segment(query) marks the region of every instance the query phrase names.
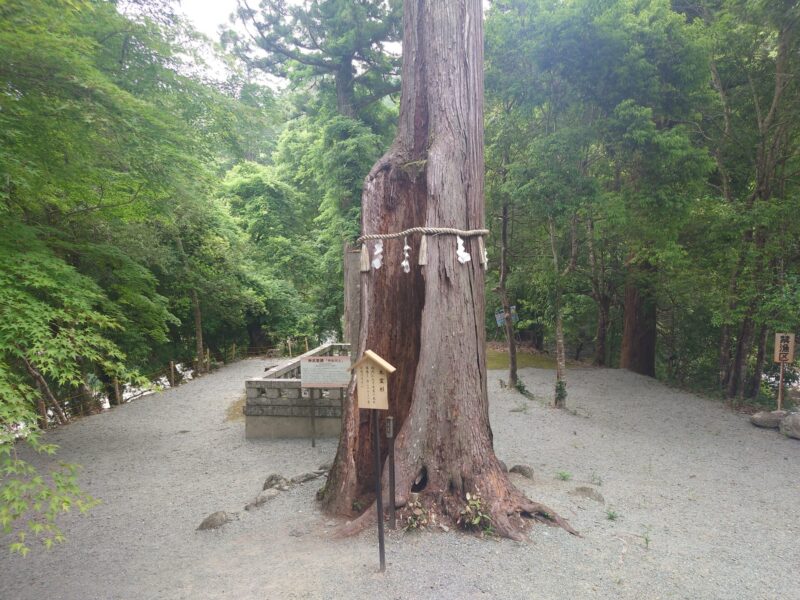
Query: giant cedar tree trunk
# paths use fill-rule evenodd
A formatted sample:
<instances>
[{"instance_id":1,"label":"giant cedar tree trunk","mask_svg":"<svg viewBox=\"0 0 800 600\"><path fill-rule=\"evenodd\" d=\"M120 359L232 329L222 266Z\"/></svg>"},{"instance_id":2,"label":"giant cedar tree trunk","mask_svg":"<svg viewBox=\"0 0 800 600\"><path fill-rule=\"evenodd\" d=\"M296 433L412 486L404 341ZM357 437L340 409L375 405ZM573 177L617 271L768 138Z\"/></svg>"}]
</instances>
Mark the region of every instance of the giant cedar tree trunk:
<instances>
[{"instance_id":1,"label":"giant cedar tree trunk","mask_svg":"<svg viewBox=\"0 0 800 600\"><path fill-rule=\"evenodd\" d=\"M406 275L400 267L403 239L384 242L384 267L362 274L362 304L359 354L370 348L398 368L390 380L390 414L395 417L399 432L396 441L397 489L395 499L384 493L385 502L404 507L412 490L421 492L420 500L442 517L456 520L465 503L465 493L479 491L491 513L498 534L520 539L524 515L570 527L549 509L532 502L512 486L494 453L489 423L485 365L484 278L475 237L464 241L474 260L462 265L456 259L456 237L445 235L428 237L427 266L416 266L419 238L413 239L412 272ZM484 227L483 180L483 62L481 0L405 0L404 11L403 65L400 120L394 144L368 174L363 192L362 227L365 234L395 232L422 225L468 229ZM368 417L356 408L357 389L352 382L344 406L342 433L336 459L321 500L326 511L351 516L355 501L373 500L372 438ZM375 520L374 505L341 532L354 533ZM385 431L385 413L381 413L381 436Z\"/></svg>"},{"instance_id":2,"label":"giant cedar tree trunk","mask_svg":"<svg viewBox=\"0 0 800 600\"><path fill-rule=\"evenodd\" d=\"M640 374L655 377L655 357L657 330L656 302L648 285L633 273L629 275L625 290L624 317L623 335L620 359L620 367ZM639 268L650 270L647 266Z\"/></svg>"}]
</instances>

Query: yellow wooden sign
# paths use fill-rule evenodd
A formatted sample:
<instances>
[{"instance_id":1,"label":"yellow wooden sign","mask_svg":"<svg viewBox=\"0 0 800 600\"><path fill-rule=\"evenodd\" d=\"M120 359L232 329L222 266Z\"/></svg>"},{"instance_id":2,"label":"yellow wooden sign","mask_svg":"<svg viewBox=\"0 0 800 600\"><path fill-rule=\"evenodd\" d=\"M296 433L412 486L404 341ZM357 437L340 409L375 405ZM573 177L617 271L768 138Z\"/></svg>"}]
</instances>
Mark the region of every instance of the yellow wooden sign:
<instances>
[{"instance_id":1,"label":"yellow wooden sign","mask_svg":"<svg viewBox=\"0 0 800 600\"><path fill-rule=\"evenodd\" d=\"M359 409L369 409L388 410L388 376L397 369L369 349L364 354L351 368L356 373L356 386Z\"/></svg>"},{"instance_id":2,"label":"yellow wooden sign","mask_svg":"<svg viewBox=\"0 0 800 600\"><path fill-rule=\"evenodd\" d=\"M795 337L794 333L776 333L775 338L774 362L779 363L786 363L794 361L795 343Z\"/></svg>"}]
</instances>

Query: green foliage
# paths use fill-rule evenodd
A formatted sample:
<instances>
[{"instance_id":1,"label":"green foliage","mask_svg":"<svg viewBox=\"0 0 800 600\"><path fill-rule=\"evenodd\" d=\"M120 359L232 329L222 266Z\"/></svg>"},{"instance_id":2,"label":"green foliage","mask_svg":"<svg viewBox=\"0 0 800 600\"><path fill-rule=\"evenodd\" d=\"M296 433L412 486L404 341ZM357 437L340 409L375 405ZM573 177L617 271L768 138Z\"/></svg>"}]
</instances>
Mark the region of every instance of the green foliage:
<instances>
[{"instance_id":1,"label":"green foliage","mask_svg":"<svg viewBox=\"0 0 800 600\"><path fill-rule=\"evenodd\" d=\"M340 115L365 118L370 108L388 94L399 90L396 81L399 61L385 50L384 44L398 41L401 24L401 2L369 0L356 3L345 0L327 0L289 4L275 0L266 0L253 10L247 3L239 4L238 18L247 30L256 32L252 39L234 30L226 31L222 41L251 65L275 76L288 78L299 87L314 83L321 88L323 98L330 100Z\"/></svg>"},{"instance_id":2,"label":"green foliage","mask_svg":"<svg viewBox=\"0 0 800 600\"><path fill-rule=\"evenodd\" d=\"M572 479L572 475L570 472L566 471L558 471L556 474L556 478L562 481L568 481Z\"/></svg>"},{"instance_id":3,"label":"green foliage","mask_svg":"<svg viewBox=\"0 0 800 600\"><path fill-rule=\"evenodd\" d=\"M554 397L556 406L564 406L566 402L567 396L567 391L566 382L562 380L557 380L555 387L555 395Z\"/></svg>"},{"instance_id":4,"label":"green foliage","mask_svg":"<svg viewBox=\"0 0 800 600\"><path fill-rule=\"evenodd\" d=\"M466 503L460 512L459 518L457 522L462 529L469 531L477 531L484 535L494 535L494 529L492 523L492 518L485 503L478 490L472 493L466 492Z\"/></svg>"},{"instance_id":5,"label":"green foliage","mask_svg":"<svg viewBox=\"0 0 800 600\"><path fill-rule=\"evenodd\" d=\"M222 348L234 340L247 344L247 333L268 320L267 306L291 294L261 268L244 235L217 197L217 169L244 158L264 158L274 146L276 128L266 120L278 111L271 93L244 81L233 71L224 89L200 80L196 35L165 8L128 17L118 13L116 3L59 0L11 1L0 4L0 86L0 199L0 468L4 474L0 504L3 531L16 533L11 549L27 553L27 542L38 537L48 546L62 539L54 523L57 514L72 507L84 510L93 503L77 488L75 467L69 465L42 476L15 454L20 443L51 454L55 448L38 444L37 422L46 427L54 416L40 404L51 393L67 417L101 408L75 399L79 390L93 388L99 396L109 395L113 379L141 386L147 383L138 373L191 357L195 332L189 297L192 290L202 297L206 342Z\"/></svg>"},{"instance_id":6,"label":"green foliage","mask_svg":"<svg viewBox=\"0 0 800 600\"><path fill-rule=\"evenodd\" d=\"M728 1L689 6L664 0L556 3L539 0L494 1L486 19L487 109L486 114L487 204L496 217L502 206L509 207L511 239L508 292L523 317L518 329L540 327L552 347L556 313L561 315L567 344L577 356L584 348L596 350L595 362L615 362L622 333L624 287L635 288L657 307L657 375L705 389L717 386L721 365L727 370L744 343L744 369L750 371L757 391L762 367L757 365L760 332L796 328L797 220L789 216L797 211L797 126L800 103L796 81L785 76L797 69L798 29L779 25L797 9ZM552 249L547 225L555 225ZM598 348L601 332L606 345Z\"/></svg>"},{"instance_id":7,"label":"green foliage","mask_svg":"<svg viewBox=\"0 0 800 600\"><path fill-rule=\"evenodd\" d=\"M55 544L64 542L65 538L57 523L58 516L76 509L83 514L99 502L80 489L77 484L77 466L65 463L43 475L29 463L17 457L13 441L0 439L0 465L2 469L0 480L0 532L9 537L9 550L24 556L28 554L34 541L49 549ZM56 446L40 444L34 429L23 434L25 441L37 451L50 455L55 454ZM0 425L8 415L4 407Z\"/></svg>"}]
</instances>

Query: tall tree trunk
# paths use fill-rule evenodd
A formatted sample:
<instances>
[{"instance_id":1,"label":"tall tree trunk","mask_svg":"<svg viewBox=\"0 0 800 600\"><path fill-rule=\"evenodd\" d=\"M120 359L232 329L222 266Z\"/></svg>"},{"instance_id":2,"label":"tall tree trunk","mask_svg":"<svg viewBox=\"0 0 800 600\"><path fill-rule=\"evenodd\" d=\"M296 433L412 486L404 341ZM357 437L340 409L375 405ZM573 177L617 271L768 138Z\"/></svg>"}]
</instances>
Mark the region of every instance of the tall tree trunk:
<instances>
[{"instance_id":1,"label":"tall tree trunk","mask_svg":"<svg viewBox=\"0 0 800 600\"><path fill-rule=\"evenodd\" d=\"M384 266L362 274L362 310L359 353L371 348L398 368L390 381L390 413L400 428L396 441L396 497L384 496L385 501L404 507L412 490L442 518L456 521L465 503L465 494L480 492L498 534L519 539L525 515L569 528L554 512L525 498L511 483L494 454L488 416L485 361L484 278L475 237L465 239L465 247L474 259L462 265L457 259L455 238L450 235L428 236L426 266L402 272L402 238L384 242ZM362 204L362 227L365 234L394 232L420 225L469 229L483 228L483 78L482 6L480 0L405 0L404 17L402 93L398 133L390 150L379 160L366 179ZM324 508L333 513L352 515L355 500L373 499L372 438L366 414L356 408L357 383L352 381L344 407L343 428L335 462L322 498ZM354 533L375 520L374 505L341 532Z\"/></svg>"},{"instance_id":2,"label":"tall tree trunk","mask_svg":"<svg viewBox=\"0 0 800 600\"><path fill-rule=\"evenodd\" d=\"M202 329L202 316L200 302L196 289L192 288L190 295L193 310L195 331L198 372L201 373L205 372L204 353L204 345Z\"/></svg>"},{"instance_id":3,"label":"tall tree trunk","mask_svg":"<svg viewBox=\"0 0 800 600\"><path fill-rule=\"evenodd\" d=\"M509 242L508 238L509 208L508 202L504 201L502 209L501 236L500 267L499 283L498 288L504 314L504 323L509 359L509 378L508 383L509 387L516 387L517 383L517 351L514 333L513 322L510 303L507 292L506 284L508 273L508 250Z\"/></svg>"},{"instance_id":4,"label":"tall tree trunk","mask_svg":"<svg viewBox=\"0 0 800 600\"><path fill-rule=\"evenodd\" d=\"M607 342L610 320L610 309L611 299L607 291L604 261L602 255L598 256L595 251L594 234L594 219L590 213L586 218L588 260L591 271L590 277L592 289L591 295L597 306L597 324L595 340L595 351L593 365L602 367L607 365Z\"/></svg>"},{"instance_id":5,"label":"tall tree trunk","mask_svg":"<svg viewBox=\"0 0 800 600\"><path fill-rule=\"evenodd\" d=\"M766 356L766 349L768 333L768 327L762 324L759 331L756 361L753 373L747 393L747 398L756 398L760 390L762 376L763 374Z\"/></svg>"},{"instance_id":6,"label":"tall tree trunk","mask_svg":"<svg viewBox=\"0 0 800 600\"><path fill-rule=\"evenodd\" d=\"M29 360L23 356L22 359L29 374L35 381L40 392L49 403L61 425L67 424L69 420L56 398L53 394L47 382L41 374Z\"/></svg>"},{"instance_id":7,"label":"tall tree trunk","mask_svg":"<svg viewBox=\"0 0 800 600\"><path fill-rule=\"evenodd\" d=\"M753 340L754 326L750 310L741 323L741 324L736 346L736 350L728 383L727 392L728 397L732 399L737 397L741 399L744 395L744 390L747 372L747 360L749 356Z\"/></svg>"},{"instance_id":8,"label":"tall tree trunk","mask_svg":"<svg viewBox=\"0 0 800 600\"><path fill-rule=\"evenodd\" d=\"M597 310L598 314L595 341L595 354L593 364L599 367L604 367L607 363L607 341L609 325L610 309L610 299L606 296L601 296L597 303Z\"/></svg>"},{"instance_id":9,"label":"tall tree trunk","mask_svg":"<svg viewBox=\"0 0 800 600\"><path fill-rule=\"evenodd\" d=\"M554 300L556 347L556 381L554 395L554 405L558 408L563 408L566 403L567 392L566 387L566 366L561 305L561 276L556 241L556 231L553 217L548 217L548 228L551 248L552 252L555 281Z\"/></svg>"},{"instance_id":10,"label":"tall tree trunk","mask_svg":"<svg viewBox=\"0 0 800 600\"><path fill-rule=\"evenodd\" d=\"M40 391L36 399L37 403L37 408L38 416L37 421L40 429L43 430L47 428L48 424L48 418L47 411L44 399L44 393L40 386L39 386L37 382L37 389Z\"/></svg>"},{"instance_id":11,"label":"tall tree trunk","mask_svg":"<svg viewBox=\"0 0 800 600\"><path fill-rule=\"evenodd\" d=\"M337 109L339 114L352 118L356 116L355 101L354 80L352 58L349 61L343 58L334 76L334 80L337 100Z\"/></svg>"},{"instance_id":12,"label":"tall tree trunk","mask_svg":"<svg viewBox=\"0 0 800 600\"><path fill-rule=\"evenodd\" d=\"M730 369L730 325L724 324L721 329L718 353L718 384L721 390L725 389L729 381Z\"/></svg>"},{"instance_id":13,"label":"tall tree trunk","mask_svg":"<svg viewBox=\"0 0 800 600\"><path fill-rule=\"evenodd\" d=\"M657 330L656 303L649 285L641 281L638 273L634 271L638 267L631 267L625 289L624 318L622 344L620 358L620 367L640 374L655 377L655 355ZM641 271L648 271L653 270L648 266L640 266Z\"/></svg>"}]
</instances>

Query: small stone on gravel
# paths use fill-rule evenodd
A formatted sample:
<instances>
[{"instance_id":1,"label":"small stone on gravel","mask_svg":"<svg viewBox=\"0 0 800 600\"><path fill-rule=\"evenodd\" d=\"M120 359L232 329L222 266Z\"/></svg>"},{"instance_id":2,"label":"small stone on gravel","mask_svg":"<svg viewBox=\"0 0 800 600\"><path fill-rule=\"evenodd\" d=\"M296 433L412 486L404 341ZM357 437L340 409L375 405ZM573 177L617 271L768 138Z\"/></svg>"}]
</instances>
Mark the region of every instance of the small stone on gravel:
<instances>
[{"instance_id":1,"label":"small stone on gravel","mask_svg":"<svg viewBox=\"0 0 800 600\"><path fill-rule=\"evenodd\" d=\"M276 488L271 488L261 492L252 502L245 506L245 510L249 510L248 511L261 506L270 500L274 498L280 493Z\"/></svg>"},{"instance_id":2,"label":"small stone on gravel","mask_svg":"<svg viewBox=\"0 0 800 600\"><path fill-rule=\"evenodd\" d=\"M230 515L223 511L217 511L205 518L198 528L198 530L203 530L216 529L224 525L232 520Z\"/></svg>"},{"instance_id":3,"label":"small stone on gravel","mask_svg":"<svg viewBox=\"0 0 800 600\"><path fill-rule=\"evenodd\" d=\"M315 473L311 472L307 472L302 474L297 475L291 478L291 482L296 484L300 484L316 479L319 475Z\"/></svg>"},{"instance_id":4,"label":"small stone on gravel","mask_svg":"<svg viewBox=\"0 0 800 600\"><path fill-rule=\"evenodd\" d=\"M510 468L509 472L518 474L528 479L533 480L534 478L534 472L533 468L527 465L515 465Z\"/></svg>"},{"instance_id":5,"label":"small stone on gravel","mask_svg":"<svg viewBox=\"0 0 800 600\"><path fill-rule=\"evenodd\" d=\"M262 490L279 487L288 483L286 478L279 474L272 474L268 476L262 488Z\"/></svg>"},{"instance_id":6,"label":"small stone on gravel","mask_svg":"<svg viewBox=\"0 0 800 600\"><path fill-rule=\"evenodd\" d=\"M328 462L321 464L318 468L318 470L327 471L328 471L332 468L333 464L332 462Z\"/></svg>"},{"instance_id":7,"label":"small stone on gravel","mask_svg":"<svg viewBox=\"0 0 800 600\"><path fill-rule=\"evenodd\" d=\"M605 503L604 497L595 489L588 486L579 486L569 493L572 495L579 496L591 499L596 501L600 503Z\"/></svg>"}]
</instances>

